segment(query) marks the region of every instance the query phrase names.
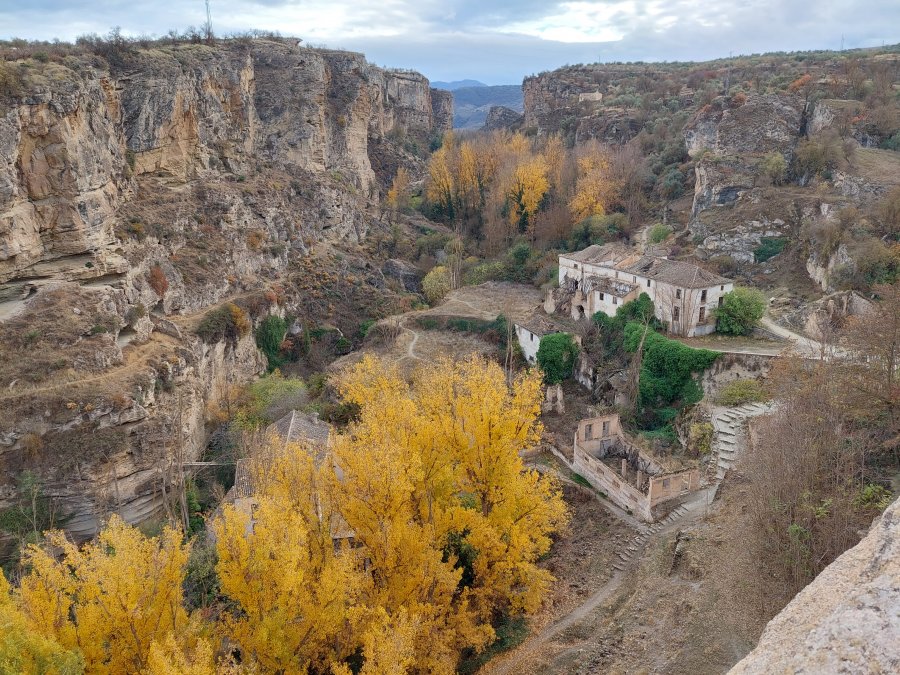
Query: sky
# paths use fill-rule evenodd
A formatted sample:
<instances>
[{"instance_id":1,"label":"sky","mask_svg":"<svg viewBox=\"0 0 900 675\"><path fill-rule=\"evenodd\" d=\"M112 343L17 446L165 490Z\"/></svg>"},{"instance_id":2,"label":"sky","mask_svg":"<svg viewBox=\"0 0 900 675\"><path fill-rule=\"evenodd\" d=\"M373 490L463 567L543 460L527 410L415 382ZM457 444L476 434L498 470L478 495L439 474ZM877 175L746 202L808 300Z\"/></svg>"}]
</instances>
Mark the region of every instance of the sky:
<instances>
[{"instance_id":1,"label":"sky","mask_svg":"<svg viewBox=\"0 0 900 675\"><path fill-rule=\"evenodd\" d=\"M219 34L254 29L275 31L303 39L308 44L361 51L377 65L417 69L433 80L476 79L488 84L520 83L525 76L571 64L610 61L652 61L703 60L738 54L816 49L869 47L900 42L900 0L577 0L560 2L541 0L210 0L214 30ZM0 0L0 38L57 39L69 41L84 33L106 33L116 25L127 35L161 35L205 22L204 0Z\"/></svg>"}]
</instances>

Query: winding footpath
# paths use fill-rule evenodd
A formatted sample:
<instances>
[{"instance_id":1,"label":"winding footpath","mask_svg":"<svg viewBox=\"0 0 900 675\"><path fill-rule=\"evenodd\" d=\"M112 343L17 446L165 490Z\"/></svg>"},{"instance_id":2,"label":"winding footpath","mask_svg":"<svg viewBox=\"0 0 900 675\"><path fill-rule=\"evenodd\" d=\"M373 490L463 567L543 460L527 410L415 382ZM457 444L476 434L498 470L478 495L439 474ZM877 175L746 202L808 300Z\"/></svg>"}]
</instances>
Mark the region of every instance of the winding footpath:
<instances>
[{"instance_id":1,"label":"winding footpath","mask_svg":"<svg viewBox=\"0 0 900 675\"><path fill-rule=\"evenodd\" d=\"M528 639L520 646L509 654L492 660L479 672L485 675L508 675L512 673L529 673L528 662L545 645L571 627L576 625L590 616L618 589L647 547L662 536L695 520L706 515L715 487L711 486L693 494L690 499L677 507L665 519L648 526L642 525L636 535L617 554L619 561L613 564L613 576L582 603ZM583 640L566 648L563 654L577 649L591 640ZM604 501L602 497L594 493L596 499Z\"/></svg>"}]
</instances>

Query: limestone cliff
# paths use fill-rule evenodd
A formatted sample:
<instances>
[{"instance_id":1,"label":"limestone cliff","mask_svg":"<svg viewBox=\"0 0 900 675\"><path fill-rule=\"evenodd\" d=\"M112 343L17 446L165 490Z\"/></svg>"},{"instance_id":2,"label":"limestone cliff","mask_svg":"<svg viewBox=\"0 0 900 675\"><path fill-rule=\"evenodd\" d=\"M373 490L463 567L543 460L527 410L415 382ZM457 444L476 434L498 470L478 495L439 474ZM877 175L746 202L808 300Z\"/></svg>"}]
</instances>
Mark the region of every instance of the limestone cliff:
<instances>
[{"instance_id":1,"label":"limestone cliff","mask_svg":"<svg viewBox=\"0 0 900 675\"><path fill-rule=\"evenodd\" d=\"M133 176L152 174L183 181L219 170L243 176L261 164L340 177L366 198L377 199L370 150L374 142L392 133L425 140L450 128L452 100L430 89L427 79L415 72L382 70L367 63L361 54L301 48L286 42L254 41L248 44L183 45L138 52L125 71L114 75L86 59L66 69L52 63L52 77L44 78L0 119L0 282L34 274L34 264L82 253L94 253L113 242L115 213L134 187Z\"/></svg>"},{"instance_id":2,"label":"limestone cliff","mask_svg":"<svg viewBox=\"0 0 900 675\"><path fill-rule=\"evenodd\" d=\"M134 523L160 511L162 474L171 469L176 450L185 461L195 461L205 446L207 407L222 398L230 384L247 381L265 368L249 331L241 339L207 344L193 333L207 309L225 300L238 304L251 322L287 306L296 315L308 285L286 292L290 274L302 270L316 246L360 243L378 222L380 195L400 164L419 168L429 145L452 125L452 97L434 90L418 72L377 69L356 53L304 48L289 40L233 40L214 45L178 44L133 50L112 68L89 52L29 68L24 95L0 103L0 349L0 406L0 510L15 500L16 477L24 470L35 471L68 519L66 527L77 537L91 536L102 516L116 510ZM385 283L380 273L366 287Z\"/></svg>"},{"instance_id":3,"label":"limestone cliff","mask_svg":"<svg viewBox=\"0 0 900 675\"><path fill-rule=\"evenodd\" d=\"M503 129L516 131L522 126L524 119L523 115L505 106L492 106L488 111L483 128L485 131L489 131Z\"/></svg>"},{"instance_id":4,"label":"limestone cliff","mask_svg":"<svg viewBox=\"0 0 900 675\"><path fill-rule=\"evenodd\" d=\"M734 675L750 675L768 673L887 673L900 671L900 655L897 648L900 643L900 500L888 508L861 542L843 554L829 566L767 625L756 648L730 671Z\"/></svg>"}]
</instances>

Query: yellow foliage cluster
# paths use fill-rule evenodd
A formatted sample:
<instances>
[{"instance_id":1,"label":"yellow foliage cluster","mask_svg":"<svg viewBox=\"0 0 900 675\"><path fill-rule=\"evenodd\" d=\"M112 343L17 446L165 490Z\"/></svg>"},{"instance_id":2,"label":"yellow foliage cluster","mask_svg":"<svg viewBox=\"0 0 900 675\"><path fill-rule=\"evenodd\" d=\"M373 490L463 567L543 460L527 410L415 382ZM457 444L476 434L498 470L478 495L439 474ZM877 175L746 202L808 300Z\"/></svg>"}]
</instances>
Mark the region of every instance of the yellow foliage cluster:
<instances>
[{"instance_id":1,"label":"yellow foliage cluster","mask_svg":"<svg viewBox=\"0 0 900 675\"><path fill-rule=\"evenodd\" d=\"M518 234L527 234L533 238L538 225L538 214L555 208L571 214L570 221L577 222L593 215L600 215L619 202L624 183L614 165L610 151L598 143L587 143L575 150L567 150L560 137L554 135L534 141L523 135L497 131L490 135L460 142L451 134L446 135L442 146L430 158L426 197L435 212L471 234L509 241Z\"/></svg>"},{"instance_id":2,"label":"yellow foliage cluster","mask_svg":"<svg viewBox=\"0 0 900 675\"><path fill-rule=\"evenodd\" d=\"M28 547L25 576L14 593L0 574L0 671L32 673L139 673L147 675L271 672L350 674L349 660L362 656L362 674L453 673L463 649L482 649L494 639L492 621L498 616L536 610L552 578L536 561L550 549L551 534L566 524L567 514L556 483L524 469L519 452L538 441L541 382L538 373L524 373L509 385L500 366L475 357L459 362L444 361L419 372L411 384L390 366L368 357L341 378L339 386L345 401L360 406L360 416L323 456L300 444L283 444L271 438L253 457L254 506L226 505L213 526L218 557L216 569L223 601L216 617L187 614L181 594L190 548L177 530L167 528L157 537L147 537L114 516L95 542L79 548L57 533L48 534L48 548ZM224 657L236 650L240 655L239 666Z\"/></svg>"},{"instance_id":3,"label":"yellow foliage cluster","mask_svg":"<svg viewBox=\"0 0 900 675\"><path fill-rule=\"evenodd\" d=\"M399 167L393 180L392 185L387 194L387 204L391 209L402 211L409 207L410 193L410 178L408 170L404 167Z\"/></svg>"},{"instance_id":4,"label":"yellow foliage cluster","mask_svg":"<svg viewBox=\"0 0 900 675\"><path fill-rule=\"evenodd\" d=\"M577 161L578 170L575 190L569 202L569 207L576 221L597 215L603 215L615 200L622 187L620 181L613 176L611 168L611 159L608 152L599 145L590 145L585 149L584 153Z\"/></svg>"}]
</instances>

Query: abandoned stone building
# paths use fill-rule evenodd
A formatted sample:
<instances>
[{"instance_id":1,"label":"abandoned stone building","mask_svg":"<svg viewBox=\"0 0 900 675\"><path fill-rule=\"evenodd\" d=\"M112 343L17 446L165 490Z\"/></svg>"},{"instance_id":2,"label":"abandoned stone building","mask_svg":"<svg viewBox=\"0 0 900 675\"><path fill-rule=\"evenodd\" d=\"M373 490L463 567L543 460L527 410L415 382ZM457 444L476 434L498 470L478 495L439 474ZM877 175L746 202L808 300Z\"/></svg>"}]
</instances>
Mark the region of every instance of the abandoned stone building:
<instances>
[{"instance_id":1,"label":"abandoned stone building","mask_svg":"<svg viewBox=\"0 0 900 675\"><path fill-rule=\"evenodd\" d=\"M654 510L658 505L685 495L700 488L700 472L696 467L672 471L665 468L660 461L637 447L623 432L618 414L613 413L580 420L574 436L572 467L597 489L606 494L610 500L646 522L652 522L655 516Z\"/></svg>"},{"instance_id":2,"label":"abandoned stone building","mask_svg":"<svg viewBox=\"0 0 900 675\"><path fill-rule=\"evenodd\" d=\"M646 293L654 301L656 317L665 324L671 333L683 336L705 335L715 331L714 309L721 305L723 296L734 288L732 281L692 264L649 255L640 255L633 250L619 245L591 245L581 251L559 255L559 288L551 291L545 303L547 313L565 311L575 319L589 317L598 311L613 317L621 305Z\"/></svg>"},{"instance_id":3,"label":"abandoned stone building","mask_svg":"<svg viewBox=\"0 0 900 675\"><path fill-rule=\"evenodd\" d=\"M569 323L558 317L549 316L537 309L529 316L515 323L515 328L517 339L523 354L528 363L532 364L536 363L538 351L541 339L547 335L565 332L572 334L574 329ZM578 335L572 335L578 341Z\"/></svg>"},{"instance_id":4,"label":"abandoned stone building","mask_svg":"<svg viewBox=\"0 0 900 675\"><path fill-rule=\"evenodd\" d=\"M319 419L317 415L293 410L268 427L265 432L269 443L266 449L270 452L283 452L288 444L299 443L313 453L317 466L325 461L333 461L331 453L331 428L329 424ZM226 495L223 504L233 504L235 508L249 516L249 532L253 529L255 510L258 503L256 496L259 487L258 483L265 470L265 464L271 460L271 455L264 454L236 460L234 485ZM332 540L337 544L344 539L352 539L354 533L340 515L334 513L331 518L331 528ZM340 468L335 464L335 472L339 479L343 476Z\"/></svg>"}]
</instances>

